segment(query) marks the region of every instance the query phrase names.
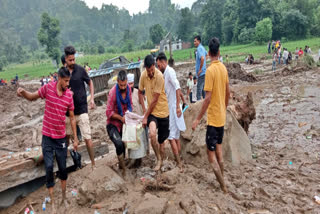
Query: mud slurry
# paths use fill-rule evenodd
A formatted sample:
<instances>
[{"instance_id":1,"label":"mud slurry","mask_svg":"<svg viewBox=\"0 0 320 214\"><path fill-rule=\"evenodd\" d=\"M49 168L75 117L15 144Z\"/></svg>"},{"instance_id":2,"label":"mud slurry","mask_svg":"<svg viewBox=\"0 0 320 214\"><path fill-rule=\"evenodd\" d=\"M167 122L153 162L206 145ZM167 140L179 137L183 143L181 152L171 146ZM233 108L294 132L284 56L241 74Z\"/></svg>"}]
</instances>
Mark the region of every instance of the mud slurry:
<instances>
[{"instance_id":1,"label":"mud slurry","mask_svg":"<svg viewBox=\"0 0 320 214\"><path fill-rule=\"evenodd\" d=\"M320 179L319 175L320 167L319 157L320 149L319 141L320 115L320 83L320 71L315 69L286 76L276 75L268 72L259 76L259 81L251 83L239 82L231 87L238 93L245 95L248 91L252 93L256 114L256 118L250 125L248 133L255 158L250 162L243 163L239 166L235 167L225 162L225 179L229 193L223 194L209 165L205 164L200 166L184 159L184 172L180 174L172 157L169 144L167 147L167 154L169 158L165 161L162 174L152 172L155 162L155 158L153 154L143 160L142 166L138 169L129 169L126 181L119 178L121 174L118 169L114 147L106 136L104 114L105 106L97 109L91 115L98 124L93 130L97 141L100 136L110 144L111 152L105 157L97 161L97 171L90 172L90 166L69 175L67 189L70 207L66 209L62 207L59 212L70 213L94 213L92 205L97 203L104 206L98 212L103 213L121 213L126 209L131 213L159 213L320 213L320 206L313 201L313 197L320 194ZM35 201L39 203L34 206L36 212L40 212L41 204L47 193L44 187L39 190L20 200L10 208L0 211L2 213L12 213L18 210L29 201ZM112 173L118 173L114 176L118 179L114 188L106 187L108 176ZM87 187L88 200L83 203L79 202L81 193L80 188ZM193 67L183 67L179 74L184 77ZM55 190L57 198L60 199L60 188L57 183ZM72 196L71 191L77 189L78 196ZM112 194L106 193L106 189L113 190ZM201 126L205 135L205 122ZM50 212L50 205L46 211Z\"/></svg>"}]
</instances>

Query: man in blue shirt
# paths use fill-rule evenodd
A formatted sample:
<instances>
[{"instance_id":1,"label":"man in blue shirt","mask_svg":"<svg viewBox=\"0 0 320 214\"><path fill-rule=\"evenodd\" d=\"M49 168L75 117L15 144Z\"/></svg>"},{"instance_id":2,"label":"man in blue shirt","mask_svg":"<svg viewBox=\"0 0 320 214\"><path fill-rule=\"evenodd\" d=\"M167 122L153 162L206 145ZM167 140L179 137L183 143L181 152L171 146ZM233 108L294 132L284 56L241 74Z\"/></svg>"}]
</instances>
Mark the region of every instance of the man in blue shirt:
<instances>
[{"instance_id":1,"label":"man in blue shirt","mask_svg":"<svg viewBox=\"0 0 320 214\"><path fill-rule=\"evenodd\" d=\"M197 100L201 100L201 94L203 98L205 98L205 94L204 89L203 91L205 81L206 65L206 58L207 52L201 43L201 38L199 35L194 38L194 45L197 49L196 54L196 75L198 80L197 89Z\"/></svg>"}]
</instances>

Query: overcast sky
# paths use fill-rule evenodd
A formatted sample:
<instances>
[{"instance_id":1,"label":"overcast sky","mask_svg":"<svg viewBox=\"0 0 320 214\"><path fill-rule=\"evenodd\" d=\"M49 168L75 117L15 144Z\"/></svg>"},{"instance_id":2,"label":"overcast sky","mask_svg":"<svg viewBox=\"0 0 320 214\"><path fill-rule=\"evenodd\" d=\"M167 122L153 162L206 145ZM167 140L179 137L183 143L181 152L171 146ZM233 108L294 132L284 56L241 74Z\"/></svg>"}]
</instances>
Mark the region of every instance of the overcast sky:
<instances>
[{"instance_id":1,"label":"overcast sky","mask_svg":"<svg viewBox=\"0 0 320 214\"><path fill-rule=\"evenodd\" d=\"M149 0L82 0L85 1L87 5L91 8L94 6L100 9L102 4L102 3L109 4L113 3L111 4L118 6L119 8L123 8L127 9L130 13L132 15L133 13L136 14L139 12L145 12L148 8ZM172 3L180 5L181 8L187 7L191 8L192 4L197 0L171 0Z\"/></svg>"}]
</instances>

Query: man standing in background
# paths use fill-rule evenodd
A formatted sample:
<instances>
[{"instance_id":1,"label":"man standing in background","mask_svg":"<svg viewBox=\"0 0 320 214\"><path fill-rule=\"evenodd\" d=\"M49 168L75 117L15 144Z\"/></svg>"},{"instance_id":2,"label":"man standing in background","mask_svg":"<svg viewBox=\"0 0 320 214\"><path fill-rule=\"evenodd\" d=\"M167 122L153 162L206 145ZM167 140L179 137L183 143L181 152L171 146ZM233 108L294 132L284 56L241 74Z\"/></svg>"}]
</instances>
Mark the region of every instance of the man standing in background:
<instances>
[{"instance_id":1,"label":"man standing in background","mask_svg":"<svg viewBox=\"0 0 320 214\"><path fill-rule=\"evenodd\" d=\"M94 88L93 84L84 68L80 66L75 63L75 55L76 51L73 46L68 46L64 48L65 56L65 60L67 68L71 74L70 83L70 88L73 93L74 108L75 119L76 117L76 123L79 127L83 138L84 138L91 161L92 165L92 169L94 169L95 165L93 144L91 138L91 131L88 113L87 94L86 95L85 82L89 85L91 97L90 102L90 107L92 110L95 106L94 99ZM71 131L70 125L70 121L67 117L66 124L67 138L69 138Z\"/></svg>"},{"instance_id":2,"label":"man standing in background","mask_svg":"<svg viewBox=\"0 0 320 214\"><path fill-rule=\"evenodd\" d=\"M199 35L194 38L194 45L197 49L196 54L196 75L198 80L197 89L197 100L201 100L201 95L204 99L205 97L205 93L203 89L204 87L205 78L206 70L206 58L207 52L201 43L201 38Z\"/></svg>"}]
</instances>

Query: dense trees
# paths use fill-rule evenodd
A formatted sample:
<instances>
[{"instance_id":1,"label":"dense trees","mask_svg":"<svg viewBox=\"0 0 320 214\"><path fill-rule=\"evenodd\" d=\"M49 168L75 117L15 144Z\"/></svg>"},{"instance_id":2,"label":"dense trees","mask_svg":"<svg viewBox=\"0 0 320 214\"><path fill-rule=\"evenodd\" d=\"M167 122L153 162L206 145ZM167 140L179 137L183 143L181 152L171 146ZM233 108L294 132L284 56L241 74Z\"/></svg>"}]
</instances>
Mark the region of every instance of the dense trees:
<instances>
[{"instance_id":1,"label":"dense trees","mask_svg":"<svg viewBox=\"0 0 320 214\"><path fill-rule=\"evenodd\" d=\"M59 38L58 38L60 31L59 21L57 19L50 17L47 13L43 13L41 17L41 27L38 33L38 39L41 45L46 47L46 52L51 59L55 60L57 67L59 64L60 52L59 48L60 42Z\"/></svg>"},{"instance_id":2,"label":"dense trees","mask_svg":"<svg viewBox=\"0 0 320 214\"><path fill-rule=\"evenodd\" d=\"M270 40L271 40L272 36L272 20L269 18L264 18L264 19L256 23L255 32L255 40L260 43L266 42Z\"/></svg>"},{"instance_id":3,"label":"dense trees","mask_svg":"<svg viewBox=\"0 0 320 214\"><path fill-rule=\"evenodd\" d=\"M151 41L155 44L159 44L161 40L165 35L165 32L163 28L160 24L156 24L150 27L150 37Z\"/></svg>"},{"instance_id":4,"label":"dense trees","mask_svg":"<svg viewBox=\"0 0 320 214\"><path fill-rule=\"evenodd\" d=\"M64 46L70 44L75 45L77 50L90 54L96 54L110 51L114 52L134 50L140 48L153 48L166 32L171 32L174 36L186 41L192 41L192 37L197 34L201 35L205 45L210 37L217 36L223 44L238 43L262 42L270 38L270 25L271 27L271 39L280 39L284 37L290 39L298 39L311 36L320 36L320 0L206 0L196 0L191 8L180 8L169 0L149 0L149 6L147 11L132 15L125 9L121 9L116 6L104 4L100 9L96 8L89 9L83 0L57 0L53 1L47 0L0 0L0 44L0 55L2 64L24 62L27 58L40 56L44 51L37 38L37 33L41 26L41 14L45 12L51 17L60 21L60 37L61 42L58 48L61 53ZM155 32L160 32L156 37ZM265 27L269 28L265 32Z\"/></svg>"},{"instance_id":5,"label":"dense trees","mask_svg":"<svg viewBox=\"0 0 320 214\"><path fill-rule=\"evenodd\" d=\"M286 0L282 1L276 0L223 0L219 1L215 0L205 0L206 4L202 4L204 0L199 0L193 5L204 5L200 17L202 16L201 23L203 31L201 32L204 38L208 40L208 35L220 37L220 39L224 44L237 43L247 43L256 41L261 42L271 39L279 39L283 38L296 39L304 38L308 36L320 36L320 0ZM270 26L271 26L271 36L270 38ZM267 23L265 18L269 18ZM268 28L267 32L264 27Z\"/></svg>"}]
</instances>

